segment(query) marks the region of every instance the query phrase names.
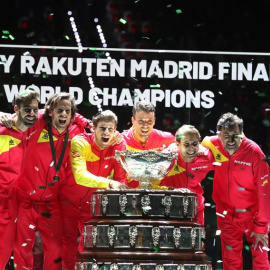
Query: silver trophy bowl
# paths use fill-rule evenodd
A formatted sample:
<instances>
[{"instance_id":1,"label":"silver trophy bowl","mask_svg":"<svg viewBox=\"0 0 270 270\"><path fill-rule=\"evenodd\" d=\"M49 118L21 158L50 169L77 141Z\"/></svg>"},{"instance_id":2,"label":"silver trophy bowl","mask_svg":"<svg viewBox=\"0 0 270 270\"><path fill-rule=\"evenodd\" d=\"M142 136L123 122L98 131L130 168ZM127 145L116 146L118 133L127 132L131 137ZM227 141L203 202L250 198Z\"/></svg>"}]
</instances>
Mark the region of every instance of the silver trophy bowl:
<instances>
[{"instance_id":1,"label":"silver trophy bowl","mask_svg":"<svg viewBox=\"0 0 270 270\"><path fill-rule=\"evenodd\" d=\"M146 189L152 189L151 181L161 180L165 177L169 170L173 161L177 159L178 155L177 153L169 152L161 152L152 150L138 151L136 152L127 150L125 151L119 151L115 151L116 160L120 163L122 167L126 172L129 178L140 182L139 188Z\"/></svg>"}]
</instances>

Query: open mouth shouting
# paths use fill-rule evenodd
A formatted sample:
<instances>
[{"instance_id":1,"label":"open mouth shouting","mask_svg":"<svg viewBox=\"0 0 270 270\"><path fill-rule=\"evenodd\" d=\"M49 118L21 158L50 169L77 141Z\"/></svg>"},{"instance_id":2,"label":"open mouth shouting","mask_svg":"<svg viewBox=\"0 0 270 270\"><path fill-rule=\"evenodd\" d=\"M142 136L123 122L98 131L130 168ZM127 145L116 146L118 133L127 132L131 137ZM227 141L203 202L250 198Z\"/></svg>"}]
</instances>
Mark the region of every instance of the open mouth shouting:
<instances>
[{"instance_id":1,"label":"open mouth shouting","mask_svg":"<svg viewBox=\"0 0 270 270\"><path fill-rule=\"evenodd\" d=\"M109 138L103 137L101 137L102 142L106 143L109 142Z\"/></svg>"},{"instance_id":2,"label":"open mouth shouting","mask_svg":"<svg viewBox=\"0 0 270 270\"><path fill-rule=\"evenodd\" d=\"M59 119L59 124L63 126L66 125L67 120L65 119Z\"/></svg>"}]
</instances>

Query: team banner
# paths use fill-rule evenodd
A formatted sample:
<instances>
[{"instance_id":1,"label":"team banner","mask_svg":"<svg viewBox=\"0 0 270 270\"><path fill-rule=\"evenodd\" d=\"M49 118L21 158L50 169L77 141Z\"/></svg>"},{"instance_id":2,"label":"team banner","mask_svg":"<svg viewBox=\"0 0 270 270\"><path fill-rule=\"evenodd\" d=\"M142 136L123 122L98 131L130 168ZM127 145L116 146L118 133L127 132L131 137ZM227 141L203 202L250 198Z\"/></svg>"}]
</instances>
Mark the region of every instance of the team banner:
<instances>
[{"instance_id":1,"label":"team banner","mask_svg":"<svg viewBox=\"0 0 270 270\"><path fill-rule=\"evenodd\" d=\"M69 47L8 46L0 45L0 63L1 81L0 86L1 104L5 104L4 108L9 109L16 94L21 90L29 88L39 92L41 96L41 104L45 104L46 100L54 93L64 91L74 95L77 105L82 111L86 111L91 115L99 109L110 109L121 113L125 122L131 117L131 107L138 101L144 99L150 100L157 107L157 116L163 116L160 125L173 122L185 123L190 122L197 125L207 118L215 121L220 114L227 111L248 115L252 114L263 119L268 110L270 64L269 64L270 54L179 51L129 50L94 48L86 48L80 53L77 48Z\"/></svg>"}]
</instances>

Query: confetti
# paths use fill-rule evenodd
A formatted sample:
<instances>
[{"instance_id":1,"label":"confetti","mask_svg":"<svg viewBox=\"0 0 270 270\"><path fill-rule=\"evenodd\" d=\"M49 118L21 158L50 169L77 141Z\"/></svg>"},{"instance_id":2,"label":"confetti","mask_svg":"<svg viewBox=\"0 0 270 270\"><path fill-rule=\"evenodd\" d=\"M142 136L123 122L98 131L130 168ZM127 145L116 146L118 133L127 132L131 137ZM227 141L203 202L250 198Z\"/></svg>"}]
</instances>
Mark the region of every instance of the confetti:
<instances>
[{"instance_id":1,"label":"confetti","mask_svg":"<svg viewBox=\"0 0 270 270\"><path fill-rule=\"evenodd\" d=\"M156 45L160 43L162 39L159 39L156 43Z\"/></svg>"},{"instance_id":2,"label":"confetti","mask_svg":"<svg viewBox=\"0 0 270 270\"><path fill-rule=\"evenodd\" d=\"M160 84L155 84L157 85L150 85L151 88L156 88L160 87Z\"/></svg>"},{"instance_id":3,"label":"confetti","mask_svg":"<svg viewBox=\"0 0 270 270\"><path fill-rule=\"evenodd\" d=\"M220 166L223 165L219 162L214 162L213 165L216 166Z\"/></svg>"},{"instance_id":4,"label":"confetti","mask_svg":"<svg viewBox=\"0 0 270 270\"><path fill-rule=\"evenodd\" d=\"M209 203L205 203L206 208L207 207L210 207L212 205Z\"/></svg>"},{"instance_id":5,"label":"confetti","mask_svg":"<svg viewBox=\"0 0 270 270\"><path fill-rule=\"evenodd\" d=\"M28 245L26 244L28 243L23 243L22 245L23 247Z\"/></svg>"},{"instance_id":6,"label":"confetti","mask_svg":"<svg viewBox=\"0 0 270 270\"><path fill-rule=\"evenodd\" d=\"M149 39L151 38L144 36L142 36L142 38L150 40Z\"/></svg>"},{"instance_id":7,"label":"confetti","mask_svg":"<svg viewBox=\"0 0 270 270\"><path fill-rule=\"evenodd\" d=\"M194 178L194 175L188 172L187 175L192 178Z\"/></svg>"},{"instance_id":8,"label":"confetti","mask_svg":"<svg viewBox=\"0 0 270 270\"><path fill-rule=\"evenodd\" d=\"M42 211L41 216L50 218L51 214L48 212L43 212Z\"/></svg>"},{"instance_id":9,"label":"confetti","mask_svg":"<svg viewBox=\"0 0 270 270\"><path fill-rule=\"evenodd\" d=\"M216 211L216 215L224 218L226 217L224 215L217 212Z\"/></svg>"},{"instance_id":10,"label":"confetti","mask_svg":"<svg viewBox=\"0 0 270 270\"><path fill-rule=\"evenodd\" d=\"M181 9L177 9L176 11L175 9L176 14L181 14L182 13Z\"/></svg>"},{"instance_id":11,"label":"confetti","mask_svg":"<svg viewBox=\"0 0 270 270\"><path fill-rule=\"evenodd\" d=\"M203 116L206 117L210 115L211 113L211 111L208 112L208 113Z\"/></svg>"},{"instance_id":12,"label":"confetti","mask_svg":"<svg viewBox=\"0 0 270 270\"><path fill-rule=\"evenodd\" d=\"M159 247L153 247L154 252L155 251L159 251Z\"/></svg>"},{"instance_id":13,"label":"confetti","mask_svg":"<svg viewBox=\"0 0 270 270\"><path fill-rule=\"evenodd\" d=\"M9 35L9 37L11 40L15 40L15 38L11 35Z\"/></svg>"},{"instance_id":14,"label":"confetti","mask_svg":"<svg viewBox=\"0 0 270 270\"><path fill-rule=\"evenodd\" d=\"M268 180L265 180L263 183L263 185L267 184L268 182Z\"/></svg>"},{"instance_id":15,"label":"confetti","mask_svg":"<svg viewBox=\"0 0 270 270\"><path fill-rule=\"evenodd\" d=\"M270 158L268 157L264 158L261 160L268 162L266 163L270 164Z\"/></svg>"},{"instance_id":16,"label":"confetti","mask_svg":"<svg viewBox=\"0 0 270 270\"><path fill-rule=\"evenodd\" d=\"M120 17L119 22L123 23L121 24L126 24L126 20L125 20L121 18Z\"/></svg>"},{"instance_id":17,"label":"confetti","mask_svg":"<svg viewBox=\"0 0 270 270\"><path fill-rule=\"evenodd\" d=\"M243 187L237 187L237 191L238 190L244 191L246 189Z\"/></svg>"},{"instance_id":18,"label":"confetti","mask_svg":"<svg viewBox=\"0 0 270 270\"><path fill-rule=\"evenodd\" d=\"M33 191L29 194L32 195L36 193L35 189L34 191Z\"/></svg>"},{"instance_id":19,"label":"confetti","mask_svg":"<svg viewBox=\"0 0 270 270\"><path fill-rule=\"evenodd\" d=\"M52 183L48 183L48 186L54 186L56 184Z\"/></svg>"},{"instance_id":20,"label":"confetti","mask_svg":"<svg viewBox=\"0 0 270 270\"><path fill-rule=\"evenodd\" d=\"M217 230L216 233L216 235L220 235L221 234L221 230Z\"/></svg>"},{"instance_id":21,"label":"confetti","mask_svg":"<svg viewBox=\"0 0 270 270\"><path fill-rule=\"evenodd\" d=\"M243 213L246 212L246 209L235 209L235 212Z\"/></svg>"},{"instance_id":22,"label":"confetti","mask_svg":"<svg viewBox=\"0 0 270 270\"><path fill-rule=\"evenodd\" d=\"M186 137L183 135L179 135L178 137L179 139L184 138Z\"/></svg>"},{"instance_id":23,"label":"confetti","mask_svg":"<svg viewBox=\"0 0 270 270\"><path fill-rule=\"evenodd\" d=\"M42 189L46 189L46 186L40 186L37 188Z\"/></svg>"},{"instance_id":24,"label":"confetti","mask_svg":"<svg viewBox=\"0 0 270 270\"><path fill-rule=\"evenodd\" d=\"M226 246L226 247L228 250L232 250L234 249L230 246Z\"/></svg>"},{"instance_id":25,"label":"confetti","mask_svg":"<svg viewBox=\"0 0 270 270\"><path fill-rule=\"evenodd\" d=\"M268 251L266 252L270 251L270 249L269 248L264 246L262 249Z\"/></svg>"},{"instance_id":26,"label":"confetti","mask_svg":"<svg viewBox=\"0 0 270 270\"><path fill-rule=\"evenodd\" d=\"M2 33L6 35L10 33L9 32L8 30L2 30Z\"/></svg>"},{"instance_id":27,"label":"confetti","mask_svg":"<svg viewBox=\"0 0 270 270\"><path fill-rule=\"evenodd\" d=\"M62 261L62 258L61 257L55 260L54 259L54 263L58 263Z\"/></svg>"},{"instance_id":28,"label":"confetti","mask_svg":"<svg viewBox=\"0 0 270 270\"><path fill-rule=\"evenodd\" d=\"M34 229L36 227L34 225L30 224L29 227L30 229Z\"/></svg>"}]
</instances>

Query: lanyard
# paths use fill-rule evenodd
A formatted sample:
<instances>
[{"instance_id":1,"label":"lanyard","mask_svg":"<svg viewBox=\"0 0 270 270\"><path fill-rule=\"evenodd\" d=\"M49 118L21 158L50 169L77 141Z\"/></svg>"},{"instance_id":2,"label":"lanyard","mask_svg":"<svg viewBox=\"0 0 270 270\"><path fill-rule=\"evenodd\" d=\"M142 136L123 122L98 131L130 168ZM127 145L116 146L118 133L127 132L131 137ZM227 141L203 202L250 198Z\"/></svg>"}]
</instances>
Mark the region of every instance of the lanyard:
<instances>
[{"instance_id":1,"label":"lanyard","mask_svg":"<svg viewBox=\"0 0 270 270\"><path fill-rule=\"evenodd\" d=\"M61 151L60 157L58 162L56 165L56 155L53 140L52 129L51 125L48 125L49 137L51 149L52 154L53 158L54 166L56 173L56 174L53 178L54 181L57 182L61 179L60 178L57 174L62 164L63 159L64 155L67 145L69 134L69 130L67 129L66 135L65 135L63 147Z\"/></svg>"}]
</instances>

